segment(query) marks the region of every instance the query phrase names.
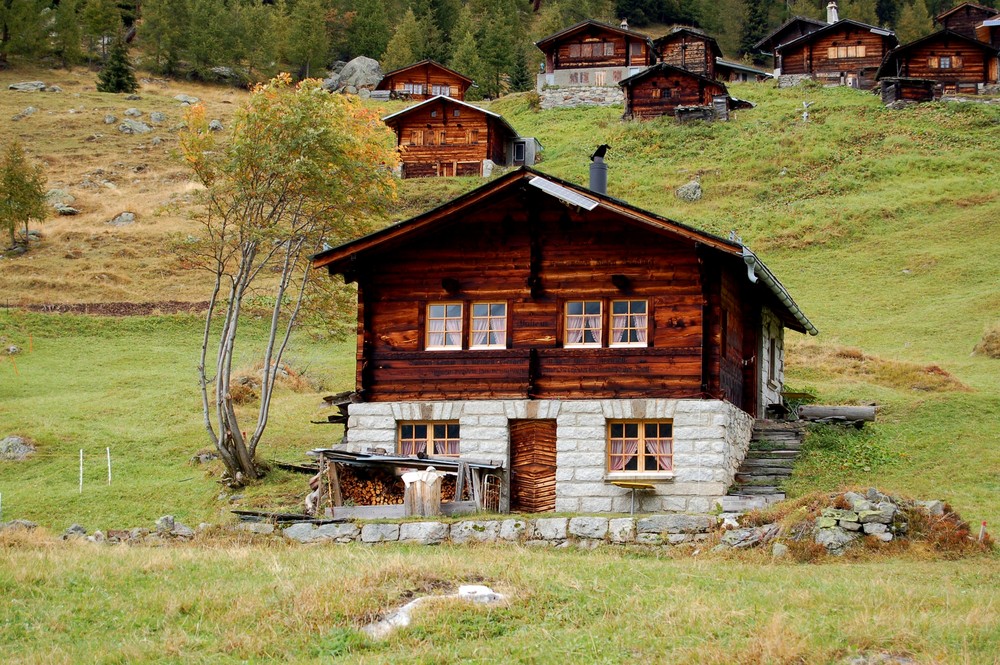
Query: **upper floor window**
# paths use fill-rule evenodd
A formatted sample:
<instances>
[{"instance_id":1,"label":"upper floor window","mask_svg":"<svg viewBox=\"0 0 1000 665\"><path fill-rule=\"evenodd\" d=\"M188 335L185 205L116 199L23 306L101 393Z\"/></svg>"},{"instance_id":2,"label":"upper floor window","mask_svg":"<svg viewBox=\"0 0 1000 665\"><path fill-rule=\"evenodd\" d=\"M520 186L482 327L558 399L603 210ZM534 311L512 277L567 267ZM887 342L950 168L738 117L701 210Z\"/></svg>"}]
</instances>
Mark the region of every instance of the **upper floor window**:
<instances>
[{"instance_id":1,"label":"upper floor window","mask_svg":"<svg viewBox=\"0 0 1000 665\"><path fill-rule=\"evenodd\" d=\"M932 56L928 58L928 66L933 69L956 69L961 68L962 65L960 56Z\"/></svg>"},{"instance_id":2,"label":"upper floor window","mask_svg":"<svg viewBox=\"0 0 1000 665\"><path fill-rule=\"evenodd\" d=\"M427 306L427 328L426 349L431 350L449 350L462 348L462 337L463 307L462 303L432 303Z\"/></svg>"},{"instance_id":3,"label":"upper floor window","mask_svg":"<svg viewBox=\"0 0 1000 665\"><path fill-rule=\"evenodd\" d=\"M565 346L589 346L600 347L602 343L603 303L599 300L587 301L566 301L565 308Z\"/></svg>"},{"instance_id":4,"label":"upper floor window","mask_svg":"<svg viewBox=\"0 0 1000 665\"><path fill-rule=\"evenodd\" d=\"M828 59L834 59L857 58L862 58L866 56L866 46L862 44L854 45L834 46L828 47Z\"/></svg>"},{"instance_id":5,"label":"upper floor window","mask_svg":"<svg viewBox=\"0 0 1000 665\"><path fill-rule=\"evenodd\" d=\"M611 302L611 346L646 346L648 337L648 323L647 300L616 300Z\"/></svg>"},{"instance_id":6,"label":"upper floor window","mask_svg":"<svg viewBox=\"0 0 1000 665\"><path fill-rule=\"evenodd\" d=\"M459 456L460 427L459 423L421 422L405 422L399 424L397 452L403 456L414 456L422 453L431 456Z\"/></svg>"},{"instance_id":7,"label":"upper floor window","mask_svg":"<svg viewBox=\"0 0 1000 665\"><path fill-rule=\"evenodd\" d=\"M632 42L630 45L630 52L632 56L642 56L644 53L644 45L640 42Z\"/></svg>"},{"instance_id":8,"label":"upper floor window","mask_svg":"<svg viewBox=\"0 0 1000 665\"><path fill-rule=\"evenodd\" d=\"M615 53L615 46L613 42L605 42L603 46L603 56L613 56Z\"/></svg>"},{"instance_id":9,"label":"upper floor window","mask_svg":"<svg viewBox=\"0 0 1000 665\"><path fill-rule=\"evenodd\" d=\"M507 303L487 302L472 304L472 328L470 344L470 348L476 349L493 348L506 348L507 319Z\"/></svg>"},{"instance_id":10,"label":"upper floor window","mask_svg":"<svg viewBox=\"0 0 1000 665\"><path fill-rule=\"evenodd\" d=\"M451 88L450 85L432 85L432 95L450 96L451 92Z\"/></svg>"},{"instance_id":11,"label":"upper floor window","mask_svg":"<svg viewBox=\"0 0 1000 665\"><path fill-rule=\"evenodd\" d=\"M610 421L608 427L607 470L612 473L621 472L655 473L672 471L672 421Z\"/></svg>"}]
</instances>

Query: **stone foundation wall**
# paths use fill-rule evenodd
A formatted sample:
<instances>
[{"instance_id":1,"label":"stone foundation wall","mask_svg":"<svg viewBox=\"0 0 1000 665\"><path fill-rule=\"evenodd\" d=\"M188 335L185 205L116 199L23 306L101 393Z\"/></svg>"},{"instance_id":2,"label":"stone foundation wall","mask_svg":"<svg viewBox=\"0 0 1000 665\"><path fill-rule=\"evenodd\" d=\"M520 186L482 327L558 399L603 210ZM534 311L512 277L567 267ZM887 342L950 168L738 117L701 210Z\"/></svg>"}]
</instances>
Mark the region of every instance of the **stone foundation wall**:
<instances>
[{"instance_id":1,"label":"stone foundation wall","mask_svg":"<svg viewBox=\"0 0 1000 665\"><path fill-rule=\"evenodd\" d=\"M624 96L622 90L618 87L593 87L578 86L574 87L547 88L540 91L541 109L564 108L572 108L580 106L605 106L624 105Z\"/></svg>"},{"instance_id":2,"label":"stone foundation wall","mask_svg":"<svg viewBox=\"0 0 1000 665\"><path fill-rule=\"evenodd\" d=\"M814 77L809 74L782 74L777 77L778 84L778 88L785 88L797 86L804 81L813 79Z\"/></svg>"},{"instance_id":3,"label":"stone foundation wall","mask_svg":"<svg viewBox=\"0 0 1000 665\"><path fill-rule=\"evenodd\" d=\"M636 480L653 484L655 489L637 493L637 512L710 512L726 492L748 448L753 422L750 416L727 402L716 400L635 399L631 400L479 400L444 402L397 402L352 404L349 408L348 447L357 452L381 448L390 453L396 449L397 424L408 421L449 421L460 423L460 455L465 458L501 462L509 469L509 419L556 419L556 510L560 512L630 512L631 492L610 484L615 480ZM608 420L671 420L673 425L673 470L671 474L609 473L606 468Z\"/></svg>"}]
</instances>

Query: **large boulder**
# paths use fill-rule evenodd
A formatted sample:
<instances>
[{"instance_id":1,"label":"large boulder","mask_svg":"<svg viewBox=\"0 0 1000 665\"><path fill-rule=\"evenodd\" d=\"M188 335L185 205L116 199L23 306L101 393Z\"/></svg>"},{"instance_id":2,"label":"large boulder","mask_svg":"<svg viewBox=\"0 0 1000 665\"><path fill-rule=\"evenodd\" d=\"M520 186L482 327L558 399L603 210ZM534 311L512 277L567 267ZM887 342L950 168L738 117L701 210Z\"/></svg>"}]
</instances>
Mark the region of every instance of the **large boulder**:
<instances>
[{"instance_id":1,"label":"large boulder","mask_svg":"<svg viewBox=\"0 0 1000 665\"><path fill-rule=\"evenodd\" d=\"M27 82L21 82L8 85L8 90L27 92L36 92L44 90L46 88L46 84L41 81L31 81Z\"/></svg>"},{"instance_id":2,"label":"large boulder","mask_svg":"<svg viewBox=\"0 0 1000 665\"><path fill-rule=\"evenodd\" d=\"M145 123L128 118L126 118L118 127L118 131L125 134L143 134L151 132L151 128Z\"/></svg>"},{"instance_id":3,"label":"large boulder","mask_svg":"<svg viewBox=\"0 0 1000 665\"><path fill-rule=\"evenodd\" d=\"M383 77L383 73L378 61L364 56L359 56L346 64L337 76L324 81L324 87L330 90L341 90L350 86L357 90L364 88L371 89L378 85Z\"/></svg>"},{"instance_id":4,"label":"large boulder","mask_svg":"<svg viewBox=\"0 0 1000 665\"><path fill-rule=\"evenodd\" d=\"M18 436L9 436L0 440L0 460L5 461L22 461L35 452L35 447L25 439Z\"/></svg>"}]
</instances>

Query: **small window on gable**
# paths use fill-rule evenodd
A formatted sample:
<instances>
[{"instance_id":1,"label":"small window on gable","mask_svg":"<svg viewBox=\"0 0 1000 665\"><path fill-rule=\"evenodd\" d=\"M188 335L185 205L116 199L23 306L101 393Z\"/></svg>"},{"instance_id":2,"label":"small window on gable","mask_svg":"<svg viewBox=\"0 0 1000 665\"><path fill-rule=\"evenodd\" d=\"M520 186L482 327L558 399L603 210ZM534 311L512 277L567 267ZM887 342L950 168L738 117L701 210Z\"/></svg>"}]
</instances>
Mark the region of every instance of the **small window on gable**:
<instances>
[{"instance_id":1,"label":"small window on gable","mask_svg":"<svg viewBox=\"0 0 1000 665\"><path fill-rule=\"evenodd\" d=\"M441 422L401 422L398 429L397 452L402 456L415 456L419 455L455 457L459 456L460 427L459 423Z\"/></svg>"},{"instance_id":2,"label":"small window on gable","mask_svg":"<svg viewBox=\"0 0 1000 665\"><path fill-rule=\"evenodd\" d=\"M472 304L470 349L506 348L507 322L507 304L503 302L484 302Z\"/></svg>"},{"instance_id":3,"label":"small window on gable","mask_svg":"<svg viewBox=\"0 0 1000 665\"><path fill-rule=\"evenodd\" d=\"M630 51L632 56L642 56L644 52L644 45L640 42L632 42L630 46Z\"/></svg>"},{"instance_id":4,"label":"small window on gable","mask_svg":"<svg viewBox=\"0 0 1000 665\"><path fill-rule=\"evenodd\" d=\"M426 350L453 350L462 348L463 303L432 303L427 306L426 331Z\"/></svg>"},{"instance_id":5,"label":"small window on gable","mask_svg":"<svg viewBox=\"0 0 1000 665\"><path fill-rule=\"evenodd\" d=\"M569 44L569 58L579 58L581 55L581 44Z\"/></svg>"},{"instance_id":6,"label":"small window on gable","mask_svg":"<svg viewBox=\"0 0 1000 665\"><path fill-rule=\"evenodd\" d=\"M614 56L615 52L615 46L613 42L604 42L604 48L603 52L604 56Z\"/></svg>"},{"instance_id":7,"label":"small window on gable","mask_svg":"<svg viewBox=\"0 0 1000 665\"><path fill-rule=\"evenodd\" d=\"M432 110L430 113L430 117L433 118L437 118L438 114L437 110Z\"/></svg>"},{"instance_id":8,"label":"small window on gable","mask_svg":"<svg viewBox=\"0 0 1000 665\"><path fill-rule=\"evenodd\" d=\"M445 145L447 141L446 140L447 136L445 130L440 130L439 133L439 144L441 145Z\"/></svg>"},{"instance_id":9,"label":"small window on gable","mask_svg":"<svg viewBox=\"0 0 1000 665\"><path fill-rule=\"evenodd\" d=\"M423 145L423 130L411 130L410 135L410 145Z\"/></svg>"},{"instance_id":10,"label":"small window on gable","mask_svg":"<svg viewBox=\"0 0 1000 665\"><path fill-rule=\"evenodd\" d=\"M647 346L648 332L648 304L646 300L614 300L611 304L611 337L610 346Z\"/></svg>"},{"instance_id":11,"label":"small window on gable","mask_svg":"<svg viewBox=\"0 0 1000 665\"><path fill-rule=\"evenodd\" d=\"M460 109L457 109L457 108L453 110L453 117L460 117Z\"/></svg>"},{"instance_id":12,"label":"small window on gable","mask_svg":"<svg viewBox=\"0 0 1000 665\"><path fill-rule=\"evenodd\" d=\"M668 473L673 470L672 459L672 421L609 421L608 426L608 434L607 469L609 473Z\"/></svg>"},{"instance_id":13,"label":"small window on gable","mask_svg":"<svg viewBox=\"0 0 1000 665\"><path fill-rule=\"evenodd\" d=\"M662 92L660 88L655 87L651 89L651 96L653 99L657 99L661 98L661 96Z\"/></svg>"},{"instance_id":14,"label":"small window on gable","mask_svg":"<svg viewBox=\"0 0 1000 665\"><path fill-rule=\"evenodd\" d=\"M565 305L565 335L564 344L568 347L600 347L602 343L602 328L603 318L602 303L599 299L595 301L568 301Z\"/></svg>"},{"instance_id":15,"label":"small window on gable","mask_svg":"<svg viewBox=\"0 0 1000 665\"><path fill-rule=\"evenodd\" d=\"M479 130L477 129L467 130L467 142L471 144L477 144L479 141Z\"/></svg>"}]
</instances>

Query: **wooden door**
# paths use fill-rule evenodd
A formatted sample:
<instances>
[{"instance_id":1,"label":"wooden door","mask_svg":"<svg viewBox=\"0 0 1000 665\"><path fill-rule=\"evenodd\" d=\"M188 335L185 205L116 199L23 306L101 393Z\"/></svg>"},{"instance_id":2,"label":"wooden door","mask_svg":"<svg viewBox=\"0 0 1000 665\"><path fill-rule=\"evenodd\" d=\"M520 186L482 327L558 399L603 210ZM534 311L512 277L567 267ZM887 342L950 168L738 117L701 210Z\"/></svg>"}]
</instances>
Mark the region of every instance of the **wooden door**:
<instances>
[{"instance_id":1,"label":"wooden door","mask_svg":"<svg viewBox=\"0 0 1000 665\"><path fill-rule=\"evenodd\" d=\"M511 511L528 513L549 512L555 510L556 468L556 420L510 420L510 497Z\"/></svg>"}]
</instances>

